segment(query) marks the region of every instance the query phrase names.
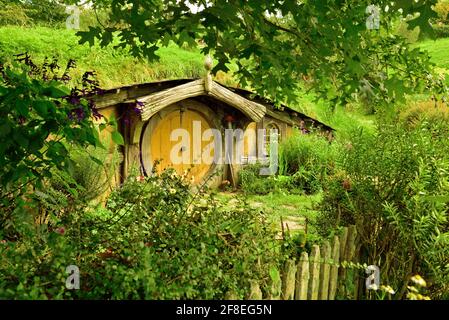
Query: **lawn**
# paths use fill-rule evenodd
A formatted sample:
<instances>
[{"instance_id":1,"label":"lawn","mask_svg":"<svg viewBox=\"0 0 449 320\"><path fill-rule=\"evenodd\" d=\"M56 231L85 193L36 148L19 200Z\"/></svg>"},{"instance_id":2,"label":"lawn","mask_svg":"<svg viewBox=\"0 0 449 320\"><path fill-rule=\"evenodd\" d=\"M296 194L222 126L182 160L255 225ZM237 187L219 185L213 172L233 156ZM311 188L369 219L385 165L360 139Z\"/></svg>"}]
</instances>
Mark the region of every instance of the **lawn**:
<instances>
[{"instance_id":1,"label":"lawn","mask_svg":"<svg viewBox=\"0 0 449 320\"><path fill-rule=\"evenodd\" d=\"M449 69L449 38L441 38L443 39L432 40L428 40L418 43L418 46L422 49L427 51L431 57L432 62L434 62L438 67L442 68Z\"/></svg>"}]
</instances>

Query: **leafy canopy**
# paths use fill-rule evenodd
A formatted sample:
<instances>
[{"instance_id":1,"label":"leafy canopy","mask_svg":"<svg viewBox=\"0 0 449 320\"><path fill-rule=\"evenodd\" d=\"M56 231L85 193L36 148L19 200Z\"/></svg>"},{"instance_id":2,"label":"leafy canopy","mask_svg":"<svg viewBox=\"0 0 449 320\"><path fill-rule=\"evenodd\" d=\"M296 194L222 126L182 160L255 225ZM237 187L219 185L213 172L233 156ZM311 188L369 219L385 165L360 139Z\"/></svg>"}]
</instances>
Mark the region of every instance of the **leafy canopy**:
<instances>
[{"instance_id":1,"label":"leafy canopy","mask_svg":"<svg viewBox=\"0 0 449 320\"><path fill-rule=\"evenodd\" d=\"M393 20L408 16L409 28L419 27L423 35L432 35L431 20L437 16L433 10L436 0L398 1L374 0L273 0L181 1L175 0L103 0L94 2L94 6L110 9L110 21L103 27L91 27L89 31L79 32L80 42L93 44L96 38L104 46L112 43L114 38L118 38L118 47L129 47L134 55L152 60L159 59L155 51L162 46L166 46L172 41L181 46L201 44L203 53L212 53L217 62L213 71L228 71L230 61L236 65L235 75L241 84L277 101L289 101L294 100L298 85L305 79L308 86L321 93L321 97L335 103L345 103L357 94L362 94L377 102L391 103L402 99L406 94L427 89L436 83L430 76L431 67L428 56L417 49L410 49L403 39L392 34L390 27ZM367 8L374 4L379 10L379 16L373 16ZM371 28L367 22L379 18L379 27Z\"/></svg>"}]
</instances>

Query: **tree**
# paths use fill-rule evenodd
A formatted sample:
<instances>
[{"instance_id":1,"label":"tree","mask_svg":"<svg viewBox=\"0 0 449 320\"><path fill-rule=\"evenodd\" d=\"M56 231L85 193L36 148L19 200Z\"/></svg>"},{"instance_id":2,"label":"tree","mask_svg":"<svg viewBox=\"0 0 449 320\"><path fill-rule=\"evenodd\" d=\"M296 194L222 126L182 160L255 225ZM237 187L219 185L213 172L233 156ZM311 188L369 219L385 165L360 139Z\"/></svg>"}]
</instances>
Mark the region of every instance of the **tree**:
<instances>
[{"instance_id":1,"label":"tree","mask_svg":"<svg viewBox=\"0 0 449 320\"><path fill-rule=\"evenodd\" d=\"M345 103L356 93L362 93L373 101L391 103L403 99L404 95L422 90L434 84L429 76L431 69L429 57L418 49L411 49L402 38L393 35L389 28L393 19L403 16L413 17L408 22L409 28L420 27L422 33L431 36L432 29L429 20L437 16L432 9L437 0L398 1L376 0L320 0L316 1L278 0L199 0L195 1L159 0L146 1L130 0L102 0L93 2L111 10L111 22L116 22L115 26L89 28L87 32L79 32L80 42L93 44L97 38L104 47L118 40L118 47L130 47L133 55L153 60L158 59L156 52L159 47L166 46L172 41L178 45L196 46L199 40L203 45L201 51L206 54L211 52L217 61L213 71L228 71L228 63L235 63L237 70L234 74L241 84L277 101L293 100L301 79L308 79L308 85L321 93L322 97L334 103ZM379 20L379 28L371 22Z\"/></svg>"}]
</instances>

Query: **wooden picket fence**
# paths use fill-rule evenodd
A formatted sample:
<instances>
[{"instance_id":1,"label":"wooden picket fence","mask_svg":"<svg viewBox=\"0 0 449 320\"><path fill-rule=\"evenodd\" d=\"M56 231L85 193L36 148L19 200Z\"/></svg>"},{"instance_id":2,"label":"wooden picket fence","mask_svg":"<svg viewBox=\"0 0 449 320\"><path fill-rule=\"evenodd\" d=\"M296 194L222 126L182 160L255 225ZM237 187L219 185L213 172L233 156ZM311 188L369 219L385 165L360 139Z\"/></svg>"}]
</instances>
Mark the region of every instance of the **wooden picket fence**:
<instances>
[{"instance_id":1,"label":"wooden picket fence","mask_svg":"<svg viewBox=\"0 0 449 320\"><path fill-rule=\"evenodd\" d=\"M314 245L309 256L308 252L302 252L301 256L294 260L289 260L285 263L284 270L282 270L279 281L273 281L272 286L267 294L263 297L259 284L253 281L250 288L247 298L260 300L263 299L306 300L334 300L337 294L341 296L357 297L357 293L359 281L352 279L354 286L349 287L345 285L347 276L353 277L343 265L358 262L357 235L355 226L344 227L340 235L334 236L331 242L326 241L320 246ZM228 297L232 300L232 294ZM351 290L354 292L347 292Z\"/></svg>"}]
</instances>

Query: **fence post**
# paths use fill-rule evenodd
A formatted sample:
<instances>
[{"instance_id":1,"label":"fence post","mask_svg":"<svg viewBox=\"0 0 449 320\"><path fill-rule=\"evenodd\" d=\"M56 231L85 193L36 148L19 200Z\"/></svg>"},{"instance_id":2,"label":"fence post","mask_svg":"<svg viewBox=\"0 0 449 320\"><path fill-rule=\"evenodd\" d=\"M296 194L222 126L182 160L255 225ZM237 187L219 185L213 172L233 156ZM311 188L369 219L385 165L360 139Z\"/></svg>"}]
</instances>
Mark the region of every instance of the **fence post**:
<instances>
[{"instance_id":1,"label":"fence post","mask_svg":"<svg viewBox=\"0 0 449 320\"><path fill-rule=\"evenodd\" d=\"M349 262L354 262L355 255L356 241L357 231L355 225L348 226L348 232L345 256L345 260ZM345 292L346 296L350 296L355 297L355 272L356 274L357 270L352 269L347 272L344 280L346 284L354 284L350 286L345 285ZM353 292L349 292L351 287Z\"/></svg>"},{"instance_id":2,"label":"fence post","mask_svg":"<svg viewBox=\"0 0 449 320\"><path fill-rule=\"evenodd\" d=\"M250 283L250 293L248 299L249 300L262 300L262 292L258 283L254 280L253 279Z\"/></svg>"},{"instance_id":3,"label":"fence post","mask_svg":"<svg viewBox=\"0 0 449 320\"><path fill-rule=\"evenodd\" d=\"M357 233L355 225L350 225L348 229L347 241L346 248L345 257L346 261L350 262L354 259L356 243L355 242Z\"/></svg>"},{"instance_id":4,"label":"fence post","mask_svg":"<svg viewBox=\"0 0 449 320\"><path fill-rule=\"evenodd\" d=\"M346 256L346 247L348 235L348 228L346 227L344 227L341 233L340 238L340 260L343 261L345 260ZM343 268L342 270L344 270Z\"/></svg>"},{"instance_id":5,"label":"fence post","mask_svg":"<svg viewBox=\"0 0 449 320\"><path fill-rule=\"evenodd\" d=\"M318 298L319 285L320 273L319 275L320 267L320 249L318 245L314 245L312 249L310 260L310 275L308 291L308 299L311 300L317 300Z\"/></svg>"},{"instance_id":6,"label":"fence post","mask_svg":"<svg viewBox=\"0 0 449 320\"><path fill-rule=\"evenodd\" d=\"M296 273L295 262L291 260L286 261L283 277L283 286L282 290L283 294L282 296L283 300L292 300L294 299L295 289L295 277Z\"/></svg>"},{"instance_id":7,"label":"fence post","mask_svg":"<svg viewBox=\"0 0 449 320\"><path fill-rule=\"evenodd\" d=\"M328 293L329 285L330 262L331 256L331 248L329 242L330 241L325 241L321 248L322 252L321 251L322 261L320 268L320 272L319 293L319 299L322 300L327 300L329 292Z\"/></svg>"},{"instance_id":8,"label":"fence post","mask_svg":"<svg viewBox=\"0 0 449 320\"><path fill-rule=\"evenodd\" d=\"M338 266L340 262L340 245L339 238L336 234L333 239L332 254L332 261L333 261L330 272L329 291L329 295L328 299L330 300L334 300L336 295L338 280Z\"/></svg>"},{"instance_id":9,"label":"fence post","mask_svg":"<svg viewBox=\"0 0 449 320\"><path fill-rule=\"evenodd\" d=\"M308 294L309 272L309 262L308 253L304 251L301 254L297 269L296 278L296 284L295 299L298 300L307 300Z\"/></svg>"},{"instance_id":10,"label":"fence post","mask_svg":"<svg viewBox=\"0 0 449 320\"><path fill-rule=\"evenodd\" d=\"M340 263L346 260L346 249L348 234L348 228L344 227L341 233L340 240ZM344 282L346 274L346 270L344 267L340 267L338 276L339 280L338 289L338 293L345 295L344 294Z\"/></svg>"}]
</instances>

